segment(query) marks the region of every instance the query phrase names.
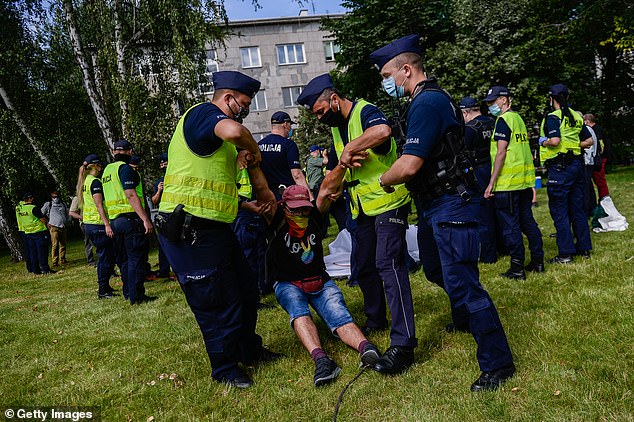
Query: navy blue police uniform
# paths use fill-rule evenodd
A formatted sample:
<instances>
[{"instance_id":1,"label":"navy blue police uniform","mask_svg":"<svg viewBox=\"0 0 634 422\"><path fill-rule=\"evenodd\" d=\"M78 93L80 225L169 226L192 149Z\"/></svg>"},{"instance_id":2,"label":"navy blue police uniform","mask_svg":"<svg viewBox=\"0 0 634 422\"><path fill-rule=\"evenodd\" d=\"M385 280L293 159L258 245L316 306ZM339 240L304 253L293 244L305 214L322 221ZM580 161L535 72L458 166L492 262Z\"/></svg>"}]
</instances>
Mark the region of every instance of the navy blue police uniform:
<instances>
[{"instance_id":1,"label":"navy blue police uniform","mask_svg":"<svg viewBox=\"0 0 634 422\"><path fill-rule=\"evenodd\" d=\"M495 121L491 116L479 115L465 124L464 136L466 149L473 152L474 156L475 174L479 189L483 192L489 182L491 174L490 143ZM493 263L497 261L497 224L494 200L481 198L478 216L479 223L480 249L479 261L485 263ZM466 97L461 100L459 105L461 109L467 109L478 107L479 103L474 98Z\"/></svg>"},{"instance_id":2,"label":"navy blue police uniform","mask_svg":"<svg viewBox=\"0 0 634 422\"><path fill-rule=\"evenodd\" d=\"M358 272L357 281L364 297L364 309L367 319L365 331L388 329L386 310L388 305L392 318L390 334L391 348L406 350L413 357L413 350L417 345L417 339L415 335L414 314L408 270L405 259L406 247L405 237L410 204L409 197L405 204L372 216L366 214L362 208L360 199L351 197L352 205L360 210L356 220L356 244L353 258ZM326 74L314 78L304 89L296 101L310 110L324 90L334 88L331 78ZM362 132L376 125L389 125L387 118L376 106L366 103L359 114ZM351 141L348 134L349 119L358 103L353 101L350 115L337 126L343 145ZM390 153L393 144L390 137L385 142L371 149L374 154L383 155ZM340 161L333 146L330 151L328 167L332 168L332 163L336 164Z\"/></svg>"},{"instance_id":3,"label":"navy blue police uniform","mask_svg":"<svg viewBox=\"0 0 634 422\"><path fill-rule=\"evenodd\" d=\"M28 250L30 254L30 259L34 274L42 273L47 274L53 272L48 265L48 254L50 242L49 238L50 236L48 230L44 230L33 233L29 233L25 235L28 246ZM39 219L45 218L39 206L35 206L31 211L33 216ZM31 197L34 195L29 194L25 194L25 200L26 196Z\"/></svg>"},{"instance_id":4,"label":"navy blue police uniform","mask_svg":"<svg viewBox=\"0 0 634 422\"><path fill-rule=\"evenodd\" d=\"M159 230L159 239L201 330L212 369L212 376L216 381L232 383L241 388L250 386L251 382L239 367L238 363L250 364L262 359L262 353L269 352L262 348L262 338L255 333L259 297L256 279L246 260L241 247L229 223L192 216L188 236L172 242ZM225 141L215 135L214 130L217 123L229 117L218 107L211 103L203 103L194 107L184 116L183 133L187 146L192 153L200 157L212 157ZM227 71L213 73L213 82L216 89L233 89L252 97L259 90L260 82L238 72ZM169 184L168 178L174 158L171 140L169 154L170 165L166 177L166 190ZM158 216L166 217L162 209Z\"/></svg>"},{"instance_id":5,"label":"navy blue police uniform","mask_svg":"<svg viewBox=\"0 0 634 422\"><path fill-rule=\"evenodd\" d=\"M557 236L556 241L558 248L558 257L571 257L575 255L589 254L592 246L588 222L583 209L585 182L582 154L560 154L556 157L545 161L544 165L548 171L547 193L549 198L549 208L556 230ZM547 138L561 137L561 119L554 115L550 114L546 117L544 131ZM556 84L551 87L549 95L568 95L568 90L564 85ZM593 137L587 129L584 124L578 137L580 141Z\"/></svg>"},{"instance_id":6,"label":"navy blue police uniform","mask_svg":"<svg viewBox=\"0 0 634 422\"><path fill-rule=\"evenodd\" d=\"M477 357L481 371L488 372L513 365L512 355L494 303L479 281L478 260L479 245L478 222L479 195L454 178L449 189L445 190L433 182L440 169L438 160L454 159L447 144L451 142L448 136L453 130L462 135L462 120L460 112L447 94L432 81L426 80L412 94L412 100L406 115L406 142L403 149L403 155L410 154L424 159L424 164L408 187L419 201L420 211L418 223L419 252L426 277L443 288L449 297L454 315L454 324L468 328L477 344ZM420 55L417 34L399 39L372 53L370 59L380 69L393 58L404 52L412 52ZM454 186L464 186L465 190Z\"/></svg>"}]
</instances>

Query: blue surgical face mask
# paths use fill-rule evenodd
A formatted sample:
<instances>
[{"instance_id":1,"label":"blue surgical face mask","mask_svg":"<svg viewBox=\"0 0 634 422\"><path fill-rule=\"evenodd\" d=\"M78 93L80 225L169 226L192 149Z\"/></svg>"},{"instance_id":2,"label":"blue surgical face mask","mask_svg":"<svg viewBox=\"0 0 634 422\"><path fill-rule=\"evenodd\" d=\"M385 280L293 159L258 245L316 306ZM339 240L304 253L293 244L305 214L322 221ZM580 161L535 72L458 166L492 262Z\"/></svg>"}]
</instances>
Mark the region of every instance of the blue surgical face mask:
<instances>
[{"instance_id":1,"label":"blue surgical face mask","mask_svg":"<svg viewBox=\"0 0 634 422\"><path fill-rule=\"evenodd\" d=\"M293 133L293 128L291 128L288 133L288 134L287 138L291 138Z\"/></svg>"},{"instance_id":2,"label":"blue surgical face mask","mask_svg":"<svg viewBox=\"0 0 634 422\"><path fill-rule=\"evenodd\" d=\"M401 98L405 96L404 92L404 88L405 78L401 85L397 87L394 77L391 76L382 80L382 85L385 92L392 97L397 98ZM401 68L399 71L403 69Z\"/></svg>"},{"instance_id":3,"label":"blue surgical face mask","mask_svg":"<svg viewBox=\"0 0 634 422\"><path fill-rule=\"evenodd\" d=\"M502 114L501 109L498 105L494 103L488 107L489 111L492 115L497 117L498 116Z\"/></svg>"}]
</instances>

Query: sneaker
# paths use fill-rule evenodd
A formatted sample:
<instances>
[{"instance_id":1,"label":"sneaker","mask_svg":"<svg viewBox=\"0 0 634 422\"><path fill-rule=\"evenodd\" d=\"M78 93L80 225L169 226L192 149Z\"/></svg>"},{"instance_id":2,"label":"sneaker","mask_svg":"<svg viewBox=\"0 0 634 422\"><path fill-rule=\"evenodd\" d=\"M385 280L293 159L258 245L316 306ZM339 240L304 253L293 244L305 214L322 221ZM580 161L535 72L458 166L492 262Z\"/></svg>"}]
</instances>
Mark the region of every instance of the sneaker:
<instances>
[{"instance_id":1,"label":"sneaker","mask_svg":"<svg viewBox=\"0 0 634 422\"><path fill-rule=\"evenodd\" d=\"M333 360L326 356L320 358L315 362L314 385L317 387L327 384L335 380L340 374L341 370Z\"/></svg>"},{"instance_id":2,"label":"sneaker","mask_svg":"<svg viewBox=\"0 0 634 422\"><path fill-rule=\"evenodd\" d=\"M558 255L549 260L550 265L551 264L565 264L572 263L574 258L570 255Z\"/></svg>"},{"instance_id":3,"label":"sneaker","mask_svg":"<svg viewBox=\"0 0 634 422\"><path fill-rule=\"evenodd\" d=\"M362 353L360 353L360 367L373 367L381 356L379 349L372 343L368 343L365 347Z\"/></svg>"},{"instance_id":4,"label":"sneaker","mask_svg":"<svg viewBox=\"0 0 634 422\"><path fill-rule=\"evenodd\" d=\"M509 366L486 372L482 372L479 378L472 384L470 389L474 392L485 391L493 391L499 388L505 381L513 376L515 372L515 366L512 364Z\"/></svg>"},{"instance_id":5,"label":"sneaker","mask_svg":"<svg viewBox=\"0 0 634 422\"><path fill-rule=\"evenodd\" d=\"M251 387L253 384L253 382L248 375L241 371L239 373L231 378L214 379L217 381L239 389L245 389Z\"/></svg>"},{"instance_id":6,"label":"sneaker","mask_svg":"<svg viewBox=\"0 0 634 422\"><path fill-rule=\"evenodd\" d=\"M116 295L111 292L106 292L104 293L98 293L98 298L99 300L104 299L111 299L118 295Z\"/></svg>"},{"instance_id":7,"label":"sneaker","mask_svg":"<svg viewBox=\"0 0 634 422\"><path fill-rule=\"evenodd\" d=\"M584 259L590 259L591 255L589 250L587 250L585 251L577 252L576 255Z\"/></svg>"}]
</instances>

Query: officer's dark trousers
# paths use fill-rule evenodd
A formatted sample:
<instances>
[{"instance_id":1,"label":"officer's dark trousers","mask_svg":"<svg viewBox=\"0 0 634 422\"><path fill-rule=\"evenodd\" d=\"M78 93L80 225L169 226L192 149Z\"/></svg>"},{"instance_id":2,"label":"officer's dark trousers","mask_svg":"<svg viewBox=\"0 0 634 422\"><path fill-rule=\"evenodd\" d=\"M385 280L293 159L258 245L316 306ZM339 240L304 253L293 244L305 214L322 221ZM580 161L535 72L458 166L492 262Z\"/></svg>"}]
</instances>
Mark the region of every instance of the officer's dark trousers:
<instances>
[{"instance_id":1,"label":"officer's dark trousers","mask_svg":"<svg viewBox=\"0 0 634 422\"><path fill-rule=\"evenodd\" d=\"M148 248L148 243L142 220L137 217L131 217L121 216L111 220L111 226L115 234L115 240L123 285L123 293L125 298L130 300L132 305L145 297L145 290L144 283L147 272Z\"/></svg>"},{"instance_id":2,"label":"officer's dark trousers","mask_svg":"<svg viewBox=\"0 0 634 422\"><path fill-rule=\"evenodd\" d=\"M497 228L497 224L495 204L492 199L486 199L482 198L478 211L480 246L480 254L479 258L482 263L493 263L497 261L497 249L496 240L497 236L496 232ZM491 169L491 164L482 164L477 167L475 172L476 178L481 187L483 192L488 185L490 179Z\"/></svg>"},{"instance_id":3,"label":"officer's dark trousers","mask_svg":"<svg viewBox=\"0 0 634 422\"><path fill-rule=\"evenodd\" d=\"M527 237L532 260L536 262L542 262L544 256L542 235L532 213L532 188L526 188L526 189L514 191L503 191L495 192L493 199L496 207L497 214L497 218L500 223L505 245L509 252L511 260L523 264L525 260L525 250L522 233Z\"/></svg>"},{"instance_id":4,"label":"officer's dark trousers","mask_svg":"<svg viewBox=\"0 0 634 422\"><path fill-rule=\"evenodd\" d=\"M169 262L159 242L158 247L158 255L159 271L159 275L162 276L169 276L170 272L170 267Z\"/></svg>"},{"instance_id":5,"label":"officer's dark trousers","mask_svg":"<svg viewBox=\"0 0 634 422\"><path fill-rule=\"evenodd\" d=\"M419 217L419 250L424 271L428 280L441 286L447 293L451 303L454 321L457 326L469 328L477 344L477 357L481 371L489 371L512 364L513 358L494 303L479 281L478 260L478 246L477 207L479 207L479 197L474 196L469 203L464 201L457 195L446 195L428 203Z\"/></svg>"},{"instance_id":6,"label":"officer's dark trousers","mask_svg":"<svg viewBox=\"0 0 634 422\"><path fill-rule=\"evenodd\" d=\"M89 224L84 224L83 228L96 248L98 258L97 271L98 294L104 294L111 291L109 281L114 271L115 260L114 247L114 241L106 235L105 228L103 225Z\"/></svg>"},{"instance_id":7,"label":"officer's dark trousers","mask_svg":"<svg viewBox=\"0 0 634 422\"><path fill-rule=\"evenodd\" d=\"M48 264L48 248L50 243L48 231L44 230L39 232L26 235L31 258L32 265L35 273L47 273L51 270Z\"/></svg>"},{"instance_id":8,"label":"officer's dark trousers","mask_svg":"<svg viewBox=\"0 0 634 422\"><path fill-rule=\"evenodd\" d=\"M240 373L236 363L253 361L262 348L262 338L255 333L259 298L256 279L249 266L234 233L229 224L218 223L216 228L195 229L196 240L170 242L163 236L159 234L159 240L177 277L191 309L200 327L212 368L212 375L215 380L232 379Z\"/></svg>"},{"instance_id":9,"label":"officer's dark trousers","mask_svg":"<svg viewBox=\"0 0 634 422\"><path fill-rule=\"evenodd\" d=\"M27 270L30 273L40 273L39 267L34 264L33 259L31 253L30 245L28 241L27 236L24 232L20 231L19 233L23 245L24 251L25 256L24 257Z\"/></svg>"},{"instance_id":10,"label":"officer's dark trousers","mask_svg":"<svg viewBox=\"0 0 634 422\"><path fill-rule=\"evenodd\" d=\"M559 255L573 255L577 253L591 250L592 246L588 222L584 211L583 200L585 186L585 178L581 159L576 159L566 164L552 164L547 166L548 172L547 193L548 193L550 213L556 229L556 238ZM577 241L576 246L573 237L573 231Z\"/></svg>"},{"instance_id":11,"label":"officer's dark trousers","mask_svg":"<svg viewBox=\"0 0 634 422\"><path fill-rule=\"evenodd\" d=\"M356 252L358 247L357 232L357 220L352 218L350 210L349 205L346 205L348 211L346 214L345 228L349 233L351 237L351 246L350 269L350 274L348 284L351 285L358 285L359 281L360 266L359 265L356 258Z\"/></svg>"},{"instance_id":12,"label":"officer's dark trousers","mask_svg":"<svg viewBox=\"0 0 634 422\"><path fill-rule=\"evenodd\" d=\"M364 310L367 317L366 327L387 327L386 308L386 297L392 318L392 325L390 334L391 346L417 347L417 340L415 334L413 306L408 270L405 262L407 218L410 204L372 217L368 216L361 209L357 221L356 235L358 244L354 255L359 269L358 282L364 297Z\"/></svg>"},{"instance_id":13,"label":"officer's dark trousers","mask_svg":"<svg viewBox=\"0 0 634 422\"><path fill-rule=\"evenodd\" d=\"M236 220L232 224L232 228L235 233L246 259L252 271L256 276L258 288L261 296L272 292L272 282L268 284L265 278L266 232L265 234L266 227L265 223L261 216L245 210L240 210L237 215Z\"/></svg>"},{"instance_id":14,"label":"officer's dark trousers","mask_svg":"<svg viewBox=\"0 0 634 422\"><path fill-rule=\"evenodd\" d=\"M595 208L597 205L597 198L595 193L594 186L592 178L594 171L593 165L583 165L585 179L584 194L584 209L587 217L591 217Z\"/></svg>"}]
</instances>

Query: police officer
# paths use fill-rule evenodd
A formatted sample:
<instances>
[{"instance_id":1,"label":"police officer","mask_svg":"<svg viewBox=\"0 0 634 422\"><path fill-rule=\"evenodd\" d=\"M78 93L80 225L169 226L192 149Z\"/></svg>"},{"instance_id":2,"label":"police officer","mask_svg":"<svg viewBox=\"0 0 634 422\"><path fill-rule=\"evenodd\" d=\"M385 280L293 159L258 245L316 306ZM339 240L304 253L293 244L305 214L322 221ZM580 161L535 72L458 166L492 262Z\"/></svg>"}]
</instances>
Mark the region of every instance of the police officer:
<instances>
[{"instance_id":1,"label":"police officer","mask_svg":"<svg viewBox=\"0 0 634 422\"><path fill-rule=\"evenodd\" d=\"M101 179L106 203L107 213L114 233L123 287L123 293L125 298L130 300L131 305L154 301L158 297L146 295L144 285L145 277L147 273L148 245L147 235L153 233L153 227L145 208L141 178L135 169L129 164L132 156L132 145L126 140L120 140L114 143L113 154L115 161L106 166Z\"/></svg>"},{"instance_id":2,"label":"police officer","mask_svg":"<svg viewBox=\"0 0 634 422\"><path fill-rule=\"evenodd\" d=\"M257 144L246 127L239 123L247 116L252 99L259 89L260 82L237 71L213 72L212 79L215 90L211 101L193 106L181 117L169 146L169 161L164 181L164 189L156 222L165 221L165 225L159 225L159 239L201 330L211 365L213 380L228 383L238 388L248 388L253 382L238 365L274 360L280 356L262 347L262 338L255 333L257 318L258 290L255 277L250 269L230 224L234 221L238 209L236 147L242 149L250 160L250 177L257 197L264 203L276 200L268 191L268 186L258 166L262 158Z\"/></svg>"},{"instance_id":3,"label":"police officer","mask_svg":"<svg viewBox=\"0 0 634 422\"><path fill-rule=\"evenodd\" d=\"M564 84L554 84L549 89L550 106L555 109L542 121L540 132L540 156L543 164L548 170L547 190L549 201L549 209L555 225L558 255L551 259L549 263L569 263L573 261L573 254L589 259L592 246L588 224L583 208L583 197L585 186L581 148L592 145L592 137L583 123L583 118L579 113L568 106L569 91ZM576 239L576 245L573 236L573 232Z\"/></svg>"},{"instance_id":4,"label":"police officer","mask_svg":"<svg viewBox=\"0 0 634 422\"><path fill-rule=\"evenodd\" d=\"M462 111L465 124L464 136L466 149L472 152L474 157L475 175L481 189L483 192L489 182L491 171L490 146L495 120L489 116L482 115L478 101L471 97L464 97L459 104ZM497 261L496 235L497 225L495 210L495 205L492 200L484 199L480 202L479 213L480 262L487 263L493 263Z\"/></svg>"},{"instance_id":5,"label":"police officer","mask_svg":"<svg viewBox=\"0 0 634 422\"><path fill-rule=\"evenodd\" d=\"M489 90L485 100L491 114L496 117L495 128L490 144L492 171L490 179L484 193L485 200L493 197L504 241L510 255L510 269L500 275L512 279L526 279L524 266L525 252L522 233L526 235L531 253L531 261L526 268L528 271L544 272L543 260L544 254L541 233L532 213L533 188L535 184L535 171L526 127L520 115L511 109L511 99L508 89L503 86L494 86Z\"/></svg>"},{"instance_id":6,"label":"police officer","mask_svg":"<svg viewBox=\"0 0 634 422\"><path fill-rule=\"evenodd\" d=\"M159 268L157 272L154 276L157 278L166 278L170 277L170 266L166 256L159 242L158 247L158 258ZM155 210L158 210L162 195L164 183L164 174L154 181L153 192L151 199L152 204L156 207ZM168 164L168 153L161 153L159 156L159 169L164 173Z\"/></svg>"},{"instance_id":7,"label":"police officer","mask_svg":"<svg viewBox=\"0 0 634 422\"><path fill-rule=\"evenodd\" d=\"M18 231L24 247L26 269L27 268L28 273L39 274L40 270L36 266L33 260L32 254L29 243L26 236L24 225L28 213L24 212L24 215L22 209L25 205L24 198L18 203L15 208L17 224L18 224Z\"/></svg>"},{"instance_id":8,"label":"police officer","mask_svg":"<svg viewBox=\"0 0 634 422\"><path fill-rule=\"evenodd\" d=\"M48 267L48 256L49 234L47 227L48 221L41 211L41 209L33 204L34 198L32 193L28 192L23 195L23 204L21 207L19 214L20 223L24 231L28 245L28 249L30 253L32 269L35 274L48 274L57 272Z\"/></svg>"},{"instance_id":9,"label":"police officer","mask_svg":"<svg viewBox=\"0 0 634 422\"><path fill-rule=\"evenodd\" d=\"M260 166L268 182L270 188L279 200L281 199L281 193L280 186L283 186L282 190L286 187L296 184L309 188L304 174L301 169L298 147L294 141L289 138L292 136L292 124L295 124L287 113L279 111L273 114L271 118L271 133L259 141L258 144L262 157L262 162Z\"/></svg>"},{"instance_id":10,"label":"police officer","mask_svg":"<svg viewBox=\"0 0 634 422\"><path fill-rule=\"evenodd\" d=\"M477 356L482 374L471 386L471 391L494 390L515 372L512 355L495 306L488 294L479 281L477 211L479 199L468 187L476 181L470 181L462 169L467 164L453 165L461 162L462 136L462 115L447 93L439 88L435 81L428 79L422 63L418 35L408 35L372 52L370 59L380 71L384 90L390 95L400 97L409 96L412 100L406 112L406 140L402 156L378 179L385 192L391 192L396 185L407 182L413 194L420 196L422 208L418 230L422 232L423 244L419 244L421 260L427 278L443 286L449 297L453 308L460 311L478 346Z\"/></svg>"},{"instance_id":11,"label":"police officer","mask_svg":"<svg viewBox=\"0 0 634 422\"><path fill-rule=\"evenodd\" d=\"M78 189L77 196L80 200L78 205L82 210L83 228L96 248L98 259L97 269L98 299L109 299L115 297L114 290L109 283L110 278L114 273L115 255L113 238L114 234L104 206L103 186L99 177L104 165L96 154L88 154L80 168L77 185Z\"/></svg>"},{"instance_id":12,"label":"police officer","mask_svg":"<svg viewBox=\"0 0 634 422\"><path fill-rule=\"evenodd\" d=\"M387 328L386 299L392 316L392 325L390 335L390 346L375 366L379 372L395 374L405 371L414 361L414 349L417 345L414 323L414 315L408 269L405 261L407 218L410 207L410 197L405 187L400 185L392 194L384 194L380 188L378 178L396 159L396 145L387 119L377 107L363 100L351 101L335 88L329 74L323 74L310 81L296 100L318 117L321 122L331 127L334 140L334 155L329 158L329 164L338 163L348 168L345 177L349 191L351 215L357 224L356 230L357 244L354 258L358 267L358 282L364 297L364 308L367 319L365 332ZM353 155L366 151L369 157L361 164L351 163Z\"/></svg>"}]
</instances>

